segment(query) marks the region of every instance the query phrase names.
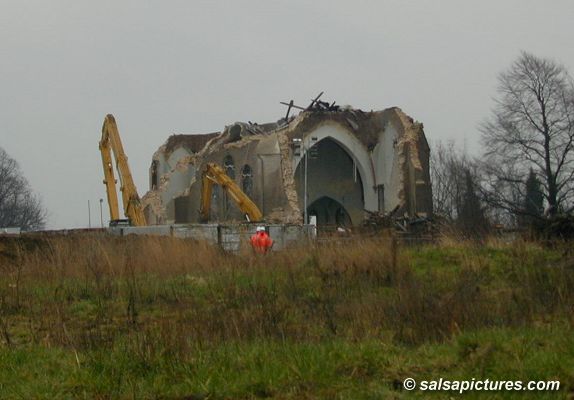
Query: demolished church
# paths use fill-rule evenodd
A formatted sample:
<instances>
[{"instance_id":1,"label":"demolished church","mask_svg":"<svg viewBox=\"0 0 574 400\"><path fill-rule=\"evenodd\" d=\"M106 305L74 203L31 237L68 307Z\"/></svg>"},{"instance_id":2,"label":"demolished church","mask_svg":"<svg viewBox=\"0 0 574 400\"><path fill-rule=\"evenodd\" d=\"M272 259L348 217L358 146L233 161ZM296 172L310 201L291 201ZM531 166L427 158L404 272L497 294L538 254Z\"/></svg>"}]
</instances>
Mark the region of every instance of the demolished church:
<instances>
[{"instance_id":1,"label":"demolished church","mask_svg":"<svg viewBox=\"0 0 574 400\"><path fill-rule=\"evenodd\" d=\"M226 127L222 132L188 135L172 135L154 154L149 174L150 188L142 200L148 224L196 223L200 220L200 210L202 174L207 163L218 163L260 209L266 223L299 224L313 220L319 225L350 226L360 225L365 217L365 211L385 212L408 217L430 216L432 212L432 201L429 171L429 148L421 123L416 122L397 107L368 112L348 107L340 107L319 101L315 101L296 116L287 116L275 123L261 124L237 122ZM210 221L223 223L244 221L244 217L227 192L216 186L212 192Z\"/></svg>"}]
</instances>

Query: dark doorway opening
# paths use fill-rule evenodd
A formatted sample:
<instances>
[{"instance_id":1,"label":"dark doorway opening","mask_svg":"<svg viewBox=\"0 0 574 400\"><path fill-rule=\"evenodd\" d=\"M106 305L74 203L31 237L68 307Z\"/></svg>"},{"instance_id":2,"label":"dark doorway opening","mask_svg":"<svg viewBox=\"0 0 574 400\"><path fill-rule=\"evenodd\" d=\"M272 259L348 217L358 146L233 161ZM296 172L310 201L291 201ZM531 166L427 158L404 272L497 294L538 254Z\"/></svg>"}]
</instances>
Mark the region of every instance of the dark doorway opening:
<instances>
[{"instance_id":1,"label":"dark doorway opening","mask_svg":"<svg viewBox=\"0 0 574 400\"><path fill-rule=\"evenodd\" d=\"M308 208L308 214L311 216L316 216L317 220L317 225L328 225L336 227L348 227L352 225L351 219L345 207L335 200L329 197L325 196L313 202Z\"/></svg>"}]
</instances>

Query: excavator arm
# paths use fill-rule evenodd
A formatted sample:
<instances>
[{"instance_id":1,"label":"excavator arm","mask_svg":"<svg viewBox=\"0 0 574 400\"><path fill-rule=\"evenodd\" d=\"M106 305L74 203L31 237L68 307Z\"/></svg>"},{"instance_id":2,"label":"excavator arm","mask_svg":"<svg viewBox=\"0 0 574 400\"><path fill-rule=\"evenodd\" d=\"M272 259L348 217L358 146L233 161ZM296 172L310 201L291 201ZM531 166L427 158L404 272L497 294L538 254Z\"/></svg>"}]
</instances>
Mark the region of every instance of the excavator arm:
<instances>
[{"instance_id":1,"label":"excavator arm","mask_svg":"<svg viewBox=\"0 0 574 400\"><path fill-rule=\"evenodd\" d=\"M125 216L130 220L130 224L134 226L145 226L146 222L139 196L130 171L127 157L124 151L115 119L110 113L105 118L102 130L102 137L99 143L99 148L101 153L104 172L104 184L106 185L107 197L110 210L110 217L111 221L115 221L119 219L119 215L118 198L116 190L116 180L114 174L112 162L112 151L113 153L120 182L120 188Z\"/></svg>"},{"instance_id":2,"label":"excavator arm","mask_svg":"<svg viewBox=\"0 0 574 400\"><path fill-rule=\"evenodd\" d=\"M263 217L262 213L257 206L239 187L225 172L220 166L214 163L208 163L204 170L202 178L202 189L200 211L202 221L207 222L209 219L213 184L218 184L224 188L240 209L246 216L249 221L254 222L261 221Z\"/></svg>"}]
</instances>

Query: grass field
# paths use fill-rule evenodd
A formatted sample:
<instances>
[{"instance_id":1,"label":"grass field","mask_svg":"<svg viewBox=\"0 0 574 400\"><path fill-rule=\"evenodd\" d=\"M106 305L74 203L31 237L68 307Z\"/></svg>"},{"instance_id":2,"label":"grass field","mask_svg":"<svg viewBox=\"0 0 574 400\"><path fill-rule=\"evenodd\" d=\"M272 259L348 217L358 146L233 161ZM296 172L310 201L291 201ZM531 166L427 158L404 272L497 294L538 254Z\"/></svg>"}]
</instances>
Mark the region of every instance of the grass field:
<instances>
[{"instance_id":1,"label":"grass field","mask_svg":"<svg viewBox=\"0 0 574 400\"><path fill-rule=\"evenodd\" d=\"M361 399L427 398L428 392L404 390L401 382L409 376L419 381L437 379L560 380L560 392L468 392L466 398L571 398L574 392L574 260L567 243L550 248L526 242L474 244L448 243L404 248L387 239L331 243L257 257L247 251L232 256L202 243L157 237L142 238L70 237L13 241L0 246L0 398L97 398L222 399L243 398L313 399L318 398ZM457 392L437 392L432 398L458 398Z\"/></svg>"}]
</instances>

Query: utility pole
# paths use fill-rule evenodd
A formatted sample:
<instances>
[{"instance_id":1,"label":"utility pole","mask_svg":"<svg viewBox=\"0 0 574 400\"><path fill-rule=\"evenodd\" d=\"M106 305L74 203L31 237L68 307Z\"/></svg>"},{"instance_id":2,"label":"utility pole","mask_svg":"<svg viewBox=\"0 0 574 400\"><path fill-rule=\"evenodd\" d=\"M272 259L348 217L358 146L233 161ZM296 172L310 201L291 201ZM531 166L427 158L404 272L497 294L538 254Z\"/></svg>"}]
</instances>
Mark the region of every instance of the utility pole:
<instances>
[{"instance_id":1,"label":"utility pole","mask_svg":"<svg viewBox=\"0 0 574 400\"><path fill-rule=\"evenodd\" d=\"M316 144L318 139L317 137L311 137L308 145L305 145L305 142L303 142L305 161L304 168L305 166L304 189L305 194L304 197L304 208L305 206L304 215L304 223L307 224L309 223L308 218L308 184L308 160L310 156L314 159L317 159L318 156Z\"/></svg>"},{"instance_id":2,"label":"utility pole","mask_svg":"<svg viewBox=\"0 0 574 400\"><path fill-rule=\"evenodd\" d=\"M305 146L305 144L303 144L304 154L305 160L304 166L305 170L304 175L304 224L308 223L307 199L307 195L308 169L308 157L307 150Z\"/></svg>"},{"instance_id":3,"label":"utility pole","mask_svg":"<svg viewBox=\"0 0 574 400\"><path fill-rule=\"evenodd\" d=\"M100 207L100 214L101 228L103 228L104 227L103 222L103 211L102 207L103 199L101 198L99 199Z\"/></svg>"},{"instance_id":4,"label":"utility pole","mask_svg":"<svg viewBox=\"0 0 574 400\"><path fill-rule=\"evenodd\" d=\"M302 138L294 138L292 142L294 154L295 157L304 157L304 179L304 197L303 201L304 209L304 224L308 224L308 165L309 151L317 141L317 137L312 137L310 141L310 145L308 147ZM314 159L317 158L316 151L312 155Z\"/></svg>"},{"instance_id":5,"label":"utility pole","mask_svg":"<svg viewBox=\"0 0 574 400\"><path fill-rule=\"evenodd\" d=\"M88 226L89 224L88 228L91 228L91 215L90 202L88 199Z\"/></svg>"}]
</instances>

